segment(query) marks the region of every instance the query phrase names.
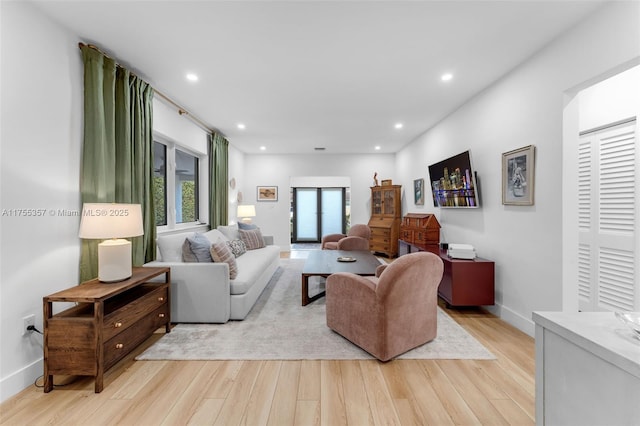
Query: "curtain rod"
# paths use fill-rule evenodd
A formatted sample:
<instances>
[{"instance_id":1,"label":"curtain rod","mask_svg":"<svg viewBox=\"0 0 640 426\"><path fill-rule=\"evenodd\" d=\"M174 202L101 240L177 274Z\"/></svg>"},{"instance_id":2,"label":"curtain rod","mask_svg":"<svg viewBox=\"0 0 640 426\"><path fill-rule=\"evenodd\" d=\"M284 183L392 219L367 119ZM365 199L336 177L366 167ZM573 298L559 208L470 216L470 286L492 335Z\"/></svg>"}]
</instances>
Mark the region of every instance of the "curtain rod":
<instances>
[{"instance_id":1,"label":"curtain rod","mask_svg":"<svg viewBox=\"0 0 640 426\"><path fill-rule=\"evenodd\" d=\"M157 95L165 101L173 106L177 109L178 114L182 116L185 115L192 121L202 129L210 133L218 133L224 136L223 134L215 129L211 128L198 118L193 115L170 98L166 95L154 88L154 96ZM108 55L104 53L101 49L94 45L90 44L85 44L79 41L78 46L80 49L84 46L88 47L95 50L99 52L106 57L115 61L115 60ZM116 62L116 66L122 66Z\"/></svg>"}]
</instances>

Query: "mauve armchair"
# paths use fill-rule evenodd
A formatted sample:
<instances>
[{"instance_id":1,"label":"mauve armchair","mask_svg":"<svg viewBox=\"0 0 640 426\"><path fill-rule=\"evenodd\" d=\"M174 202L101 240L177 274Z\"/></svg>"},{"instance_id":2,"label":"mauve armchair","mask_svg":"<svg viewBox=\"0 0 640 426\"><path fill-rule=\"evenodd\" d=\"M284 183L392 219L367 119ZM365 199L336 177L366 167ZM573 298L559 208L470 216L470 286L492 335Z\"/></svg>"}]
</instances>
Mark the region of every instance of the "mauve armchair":
<instances>
[{"instance_id":1,"label":"mauve armchair","mask_svg":"<svg viewBox=\"0 0 640 426\"><path fill-rule=\"evenodd\" d=\"M429 252L417 252L401 256L388 265L378 267L376 277L364 277L349 273L338 273L330 275L326 282L326 318L327 326L380 360L387 361L409 350L433 340L437 333L437 290L443 274L443 263L439 256Z\"/></svg>"},{"instance_id":2,"label":"mauve armchair","mask_svg":"<svg viewBox=\"0 0 640 426\"><path fill-rule=\"evenodd\" d=\"M352 226L347 234L329 234L322 237L321 244L321 249L336 250L369 250L369 240L371 235L371 231L368 225L364 224L356 224Z\"/></svg>"}]
</instances>

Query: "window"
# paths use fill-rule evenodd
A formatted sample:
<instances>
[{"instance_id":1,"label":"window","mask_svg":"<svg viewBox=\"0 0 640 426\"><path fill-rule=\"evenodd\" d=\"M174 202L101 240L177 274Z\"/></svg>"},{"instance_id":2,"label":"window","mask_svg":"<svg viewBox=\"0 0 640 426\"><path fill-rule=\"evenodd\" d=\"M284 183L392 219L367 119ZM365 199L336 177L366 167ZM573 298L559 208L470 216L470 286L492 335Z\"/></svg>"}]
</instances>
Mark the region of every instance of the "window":
<instances>
[{"instance_id":1,"label":"window","mask_svg":"<svg viewBox=\"0 0 640 426\"><path fill-rule=\"evenodd\" d=\"M198 220L198 158L185 152L175 149L176 164L175 175L176 223L181 223L194 222Z\"/></svg>"},{"instance_id":2,"label":"window","mask_svg":"<svg viewBox=\"0 0 640 426\"><path fill-rule=\"evenodd\" d=\"M192 154L170 142L157 139L154 143L154 193L156 225L172 228L176 225L199 222L199 164L200 158L196 155Z\"/></svg>"}]
</instances>

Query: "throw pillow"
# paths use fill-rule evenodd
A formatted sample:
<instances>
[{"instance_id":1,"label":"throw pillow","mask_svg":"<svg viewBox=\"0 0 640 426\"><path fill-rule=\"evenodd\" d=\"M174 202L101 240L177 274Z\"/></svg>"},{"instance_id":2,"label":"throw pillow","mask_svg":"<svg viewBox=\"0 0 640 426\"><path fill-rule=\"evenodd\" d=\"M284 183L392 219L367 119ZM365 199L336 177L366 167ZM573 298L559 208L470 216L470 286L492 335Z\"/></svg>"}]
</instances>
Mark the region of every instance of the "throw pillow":
<instances>
[{"instance_id":1,"label":"throw pillow","mask_svg":"<svg viewBox=\"0 0 640 426\"><path fill-rule=\"evenodd\" d=\"M186 262L212 262L212 258L210 254L210 249L211 243L203 234L197 233L192 237L187 237L182 247L183 261Z\"/></svg>"},{"instance_id":2,"label":"throw pillow","mask_svg":"<svg viewBox=\"0 0 640 426\"><path fill-rule=\"evenodd\" d=\"M249 224L241 222L238 222L238 228L242 230L250 230L257 229L257 225L253 224Z\"/></svg>"},{"instance_id":3,"label":"throw pillow","mask_svg":"<svg viewBox=\"0 0 640 426\"><path fill-rule=\"evenodd\" d=\"M245 253L246 253L246 247L245 243L241 240L235 240L231 241L227 241L226 243L229 247L231 251L236 258L240 256Z\"/></svg>"},{"instance_id":4,"label":"throw pillow","mask_svg":"<svg viewBox=\"0 0 640 426\"><path fill-rule=\"evenodd\" d=\"M213 259L217 262L221 262L228 263L229 267L229 278L232 280L236 278L238 271L237 264L235 258L228 245L224 241L220 241L211 245L210 252Z\"/></svg>"},{"instance_id":5,"label":"throw pillow","mask_svg":"<svg viewBox=\"0 0 640 426\"><path fill-rule=\"evenodd\" d=\"M260 229L258 228L252 230L239 230L240 239L245 243L247 250L252 250L261 248L266 246L265 245Z\"/></svg>"}]
</instances>

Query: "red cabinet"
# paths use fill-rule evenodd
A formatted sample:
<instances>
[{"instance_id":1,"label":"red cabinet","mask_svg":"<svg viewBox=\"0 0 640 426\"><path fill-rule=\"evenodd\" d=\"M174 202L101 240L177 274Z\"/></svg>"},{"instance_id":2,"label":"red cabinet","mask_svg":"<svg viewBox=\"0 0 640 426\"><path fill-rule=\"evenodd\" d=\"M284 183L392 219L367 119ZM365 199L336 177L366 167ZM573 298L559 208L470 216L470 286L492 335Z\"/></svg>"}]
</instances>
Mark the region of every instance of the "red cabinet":
<instances>
[{"instance_id":1,"label":"red cabinet","mask_svg":"<svg viewBox=\"0 0 640 426\"><path fill-rule=\"evenodd\" d=\"M487 259L477 258L473 260L453 259L446 254L446 250L442 250L436 245L414 244L399 239L399 255L420 251L430 251L440 256L444 264L444 274L438 289L438 295L451 306L470 306L493 305L495 301L495 263Z\"/></svg>"}]
</instances>

